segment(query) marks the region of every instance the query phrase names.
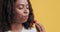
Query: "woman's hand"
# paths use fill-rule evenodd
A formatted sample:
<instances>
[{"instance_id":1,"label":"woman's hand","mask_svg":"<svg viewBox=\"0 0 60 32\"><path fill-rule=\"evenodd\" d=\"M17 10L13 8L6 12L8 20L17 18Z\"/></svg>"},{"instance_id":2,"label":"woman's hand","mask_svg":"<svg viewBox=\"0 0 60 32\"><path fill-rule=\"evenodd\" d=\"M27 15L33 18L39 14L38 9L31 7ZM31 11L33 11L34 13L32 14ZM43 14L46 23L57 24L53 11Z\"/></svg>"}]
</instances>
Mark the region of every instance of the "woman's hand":
<instances>
[{"instance_id":1,"label":"woman's hand","mask_svg":"<svg viewBox=\"0 0 60 32\"><path fill-rule=\"evenodd\" d=\"M40 23L35 23L35 26L37 30L37 32L46 32L43 26L44 25L38 24Z\"/></svg>"}]
</instances>

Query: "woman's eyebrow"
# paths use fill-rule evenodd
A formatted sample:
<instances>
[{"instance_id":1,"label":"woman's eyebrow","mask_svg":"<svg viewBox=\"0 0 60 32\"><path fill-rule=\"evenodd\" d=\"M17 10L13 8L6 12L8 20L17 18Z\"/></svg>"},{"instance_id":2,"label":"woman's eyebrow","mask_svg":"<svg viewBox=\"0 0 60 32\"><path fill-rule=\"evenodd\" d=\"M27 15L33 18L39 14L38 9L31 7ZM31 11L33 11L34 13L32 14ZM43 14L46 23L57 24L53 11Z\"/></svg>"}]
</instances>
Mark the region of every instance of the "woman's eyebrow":
<instances>
[{"instance_id":1,"label":"woman's eyebrow","mask_svg":"<svg viewBox=\"0 0 60 32\"><path fill-rule=\"evenodd\" d=\"M20 5L24 6L24 4L19 4L16 6L20 6ZM28 5L29 4L25 5L28 6Z\"/></svg>"},{"instance_id":2,"label":"woman's eyebrow","mask_svg":"<svg viewBox=\"0 0 60 32\"><path fill-rule=\"evenodd\" d=\"M21 6L19 5L24 6L24 4L23 4L19 4L16 6Z\"/></svg>"}]
</instances>

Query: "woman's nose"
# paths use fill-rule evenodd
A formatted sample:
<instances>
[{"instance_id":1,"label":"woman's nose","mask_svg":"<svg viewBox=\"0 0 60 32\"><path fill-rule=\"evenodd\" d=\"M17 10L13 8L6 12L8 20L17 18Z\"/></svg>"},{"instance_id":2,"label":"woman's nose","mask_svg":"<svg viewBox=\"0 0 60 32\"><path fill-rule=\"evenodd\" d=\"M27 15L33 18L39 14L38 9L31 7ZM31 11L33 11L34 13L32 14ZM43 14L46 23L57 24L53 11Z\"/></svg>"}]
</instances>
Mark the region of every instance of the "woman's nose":
<instances>
[{"instance_id":1,"label":"woman's nose","mask_svg":"<svg viewBox=\"0 0 60 32\"><path fill-rule=\"evenodd\" d=\"M30 12L26 9L25 11L24 9L24 13L27 14Z\"/></svg>"},{"instance_id":2,"label":"woman's nose","mask_svg":"<svg viewBox=\"0 0 60 32\"><path fill-rule=\"evenodd\" d=\"M25 11L23 12L26 14L29 12Z\"/></svg>"},{"instance_id":3,"label":"woman's nose","mask_svg":"<svg viewBox=\"0 0 60 32\"><path fill-rule=\"evenodd\" d=\"M24 13L27 14L29 13L29 10L26 8L24 8Z\"/></svg>"}]
</instances>

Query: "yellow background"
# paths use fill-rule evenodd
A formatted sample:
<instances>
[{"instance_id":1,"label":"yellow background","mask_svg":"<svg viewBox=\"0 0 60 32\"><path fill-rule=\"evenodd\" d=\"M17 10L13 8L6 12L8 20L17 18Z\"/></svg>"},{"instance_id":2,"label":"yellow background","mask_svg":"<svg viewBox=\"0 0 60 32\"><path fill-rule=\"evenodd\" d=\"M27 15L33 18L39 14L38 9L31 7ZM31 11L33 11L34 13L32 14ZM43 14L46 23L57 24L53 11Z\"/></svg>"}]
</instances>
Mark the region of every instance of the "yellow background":
<instances>
[{"instance_id":1,"label":"yellow background","mask_svg":"<svg viewBox=\"0 0 60 32\"><path fill-rule=\"evenodd\" d=\"M46 32L60 32L60 0L30 0L34 11L35 20L36 20L44 26L46 30Z\"/></svg>"}]
</instances>

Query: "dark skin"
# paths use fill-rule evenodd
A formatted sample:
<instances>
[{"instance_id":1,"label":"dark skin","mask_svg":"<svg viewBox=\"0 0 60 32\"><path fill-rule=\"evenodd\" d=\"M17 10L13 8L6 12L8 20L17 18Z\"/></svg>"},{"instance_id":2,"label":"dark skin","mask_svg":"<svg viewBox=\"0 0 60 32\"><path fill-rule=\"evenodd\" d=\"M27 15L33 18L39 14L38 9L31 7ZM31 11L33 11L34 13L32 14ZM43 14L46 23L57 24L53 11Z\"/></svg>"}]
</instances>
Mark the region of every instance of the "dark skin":
<instances>
[{"instance_id":1,"label":"dark skin","mask_svg":"<svg viewBox=\"0 0 60 32\"><path fill-rule=\"evenodd\" d=\"M44 26L42 24L38 23L36 23L38 22L34 20L33 23L34 23L37 30L37 32L46 32Z\"/></svg>"},{"instance_id":2,"label":"dark skin","mask_svg":"<svg viewBox=\"0 0 60 32\"><path fill-rule=\"evenodd\" d=\"M35 26L37 30L37 32L46 32L43 26L43 25L36 23L35 22Z\"/></svg>"},{"instance_id":3,"label":"dark skin","mask_svg":"<svg viewBox=\"0 0 60 32\"><path fill-rule=\"evenodd\" d=\"M11 25L11 28L12 32L21 32L23 26L22 23L26 22L28 18L29 12L29 8L27 0L17 0L16 3L15 7L17 15L16 17L15 15L16 19L16 23ZM35 23L35 27L36 25L37 32L45 32L45 30L42 25L37 23L36 21Z\"/></svg>"}]
</instances>

